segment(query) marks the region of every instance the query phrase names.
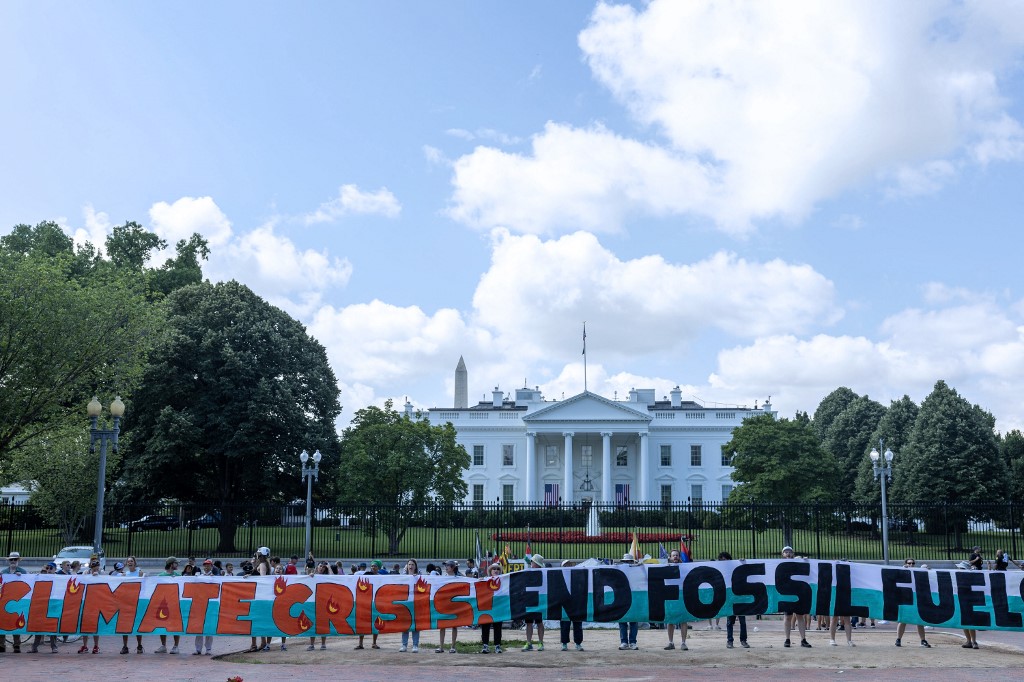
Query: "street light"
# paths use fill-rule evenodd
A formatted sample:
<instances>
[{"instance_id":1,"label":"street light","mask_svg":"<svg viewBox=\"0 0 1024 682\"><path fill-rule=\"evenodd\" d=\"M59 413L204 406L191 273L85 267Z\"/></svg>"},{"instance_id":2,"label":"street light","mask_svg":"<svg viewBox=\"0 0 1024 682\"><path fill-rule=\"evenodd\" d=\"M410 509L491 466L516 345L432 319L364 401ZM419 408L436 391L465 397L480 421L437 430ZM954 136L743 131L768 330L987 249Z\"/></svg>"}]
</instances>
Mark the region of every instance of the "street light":
<instances>
[{"instance_id":1,"label":"street light","mask_svg":"<svg viewBox=\"0 0 1024 682\"><path fill-rule=\"evenodd\" d=\"M319 466L322 456L318 449L312 456L312 464L307 464L311 456L304 450L300 455L300 459L302 467L301 472L301 477L307 481L306 522L305 543L305 557L308 557L311 551L312 537L312 486L313 480L318 479Z\"/></svg>"},{"instance_id":2,"label":"street light","mask_svg":"<svg viewBox=\"0 0 1024 682\"><path fill-rule=\"evenodd\" d=\"M887 494L887 481L891 481L892 473L892 463L894 455L891 449L886 448L883 455L879 455L879 450L873 448L869 454L873 467L873 476L881 481L881 502L883 545L883 560L886 565L890 564L888 533ZM879 449L884 448L884 439L879 439Z\"/></svg>"},{"instance_id":3,"label":"street light","mask_svg":"<svg viewBox=\"0 0 1024 682\"><path fill-rule=\"evenodd\" d=\"M91 422L90 431L90 453L95 452L95 445L98 440L100 444L100 455L93 549L98 556L102 547L102 543L107 445L109 440L113 452L117 453L120 420L124 413L125 406L120 397L116 397L110 405L109 409L113 422L112 429L98 429L98 423L103 407L96 396L87 405L87 412Z\"/></svg>"}]
</instances>

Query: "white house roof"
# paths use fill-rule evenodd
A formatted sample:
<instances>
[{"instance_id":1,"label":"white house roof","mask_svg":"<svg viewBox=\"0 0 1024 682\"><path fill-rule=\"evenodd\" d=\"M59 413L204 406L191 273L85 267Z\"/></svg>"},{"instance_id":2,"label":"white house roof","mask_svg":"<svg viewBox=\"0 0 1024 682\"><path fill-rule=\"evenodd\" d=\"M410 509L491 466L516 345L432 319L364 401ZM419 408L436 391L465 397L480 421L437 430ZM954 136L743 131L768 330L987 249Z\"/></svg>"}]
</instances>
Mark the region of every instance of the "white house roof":
<instances>
[{"instance_id":1,"label":"white house roof","mask_svg":"<svg viewBox=\"0 0 1024 682\"><path fill-rule=\"evenodd\" d=\"M588 391L584 392L565 400L547 405L524 416L523 420L526 424L536 426L547 422L604 423L626 423L631 422L649 424L653 418L647 413L647 404L636 404L613 401Z\"/></svg>"}]
</instances>

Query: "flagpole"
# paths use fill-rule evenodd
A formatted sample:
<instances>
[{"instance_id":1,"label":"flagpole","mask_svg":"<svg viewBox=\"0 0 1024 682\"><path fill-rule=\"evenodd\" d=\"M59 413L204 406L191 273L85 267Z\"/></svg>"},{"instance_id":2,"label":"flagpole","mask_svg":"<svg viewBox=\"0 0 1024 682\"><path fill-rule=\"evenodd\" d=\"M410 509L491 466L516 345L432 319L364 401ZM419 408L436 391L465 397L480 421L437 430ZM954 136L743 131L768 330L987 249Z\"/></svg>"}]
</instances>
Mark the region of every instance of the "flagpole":
<instances>
[{"instance_id":1,"label":"flagpole","mask_svg":"<svg viewBox=\"0 0 1024 682\"><path fill-rule=\"evenodd\" d=\"M585 393L587 390L587 369L586 346L586 337L585 320L583 323L583 348L584 374L584 387Z\"/></svg>"}]
</instances>

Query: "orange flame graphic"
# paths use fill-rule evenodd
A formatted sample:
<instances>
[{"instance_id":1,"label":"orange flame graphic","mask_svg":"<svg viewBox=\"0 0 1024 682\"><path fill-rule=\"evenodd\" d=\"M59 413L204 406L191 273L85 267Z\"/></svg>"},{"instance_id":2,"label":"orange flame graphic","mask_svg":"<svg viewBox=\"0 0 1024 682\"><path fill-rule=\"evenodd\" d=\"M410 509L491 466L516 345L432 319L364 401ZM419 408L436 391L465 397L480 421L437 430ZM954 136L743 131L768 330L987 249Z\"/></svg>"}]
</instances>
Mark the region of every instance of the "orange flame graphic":
<instances>
[{"instance_id":1,"label":"orange flame graphic","mask_svg":"<svg viewBox=\"0 0 1024 682\"><path fill-rule=\"evenodd\" d=\"M429 592L429 583L423 578L421 577L417 579L415 584L415 588L418 593L425 593Z\"/></svg>"},{"instance_id":2,"label":"orange flame graphic","mask_svg":"<svg viewBox=\"0 0 1024 682\"><path fill-rule=\"evenodd\" d=\"M166 599L164 599L159 606L157 610L156 617L159 620L167 620L169 617L169 608Z\"/></svg>"},{"instance_id":3,"label":"orange flame graphic","mask_svg":"<svg viewBox=\"0 0 1024 682\"><path fill-rule=\"evenodd\" d=\"M26 623L26 620L24 614L21 614L16 622L16 627L19 629L25 627Z\"/></svg>"},{"instance_id":4,"label":"orange flame graphic","mask_svg":"<svg viewBox=\"0 0 1024 682\"><path fill-rule=\"evenodd\" d=\"M67 587L67 591L71 594L76 594L82 587L75 578L71 578L68 582Z\"/></svg>"},{"instance_id":5,"label":"orange flame graphic","mask_svg":"<svg viewBox=\"0 0 1024 682\"><path fill-rule=\"evenodd\" d=\"M493 591L499 590L501 585L501 581L500 577L496 576L491 578L487 581L489 588Z\"/></svg>"},{"instance_id":6,"label":"orange flame graphic","mask_svg":"<svg viewBox=\"0 0 1024 682\"><path fill-rule=\"evenodd\" d=\"M331 596L326 605L328 612L332 614L337 614L340 610L340 606L336 600Z\"/></svg>"},{"instance_id":7,"label":"orange flame graphic","mask_svg":"<svg viewBox=\"0 0 1024 682\"><path fill-rule=\"evenodd\" d=\"M357 586L360 591L365 592L371 588L371 582L363 578L359 578L357 582Z\"/></svg>"},{"instance_id":8,"label":"orange flame graphic","mask_svg":"<svg viewBox=\"0 0 1024 682\"><path fill-rule=\"evenodd\" d=\"M297 626L303 631L305 631L311 628L313 624L311 620L306 616L305 612L301 612L296 621Z\"/></svg>"},{"instance_id":9,"label":"orange flame graphic","mask_svg":"<svg viewBox=\"0 0 1024 682\"><path fill-rule=\"evenodd\" d=\"M275 595L280 595L284 593L287 586L287 581L283 576L277 578L274 583L274 591Z\"/></svg>"},{"instance_id":10,"label":"orange flame graphic","mask_svg":"<svg viewBox=\"0 0 1024 682\"><path fill-rule=\"evenodd\" d=\"M374 627L379 633L383 633L385 629L385 622L379 615L374 622Z\"/></svg>"}]
</instances>

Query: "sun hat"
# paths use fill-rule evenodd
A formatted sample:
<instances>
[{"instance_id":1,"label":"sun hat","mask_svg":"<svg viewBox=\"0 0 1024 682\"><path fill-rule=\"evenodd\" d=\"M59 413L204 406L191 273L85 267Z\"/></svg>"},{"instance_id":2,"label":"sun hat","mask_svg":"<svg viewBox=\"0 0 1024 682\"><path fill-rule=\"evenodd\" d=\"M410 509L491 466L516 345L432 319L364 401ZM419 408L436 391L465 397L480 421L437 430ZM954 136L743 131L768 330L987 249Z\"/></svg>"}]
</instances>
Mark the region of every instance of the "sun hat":
<instances>
[{"instance_id":1,"label":"sun hat","mask_svg":"<svg viewBox=\"0 0 1024 682\"><path fill-rule=\"evenodd\" d=\"M624 562L631 562L635 561L635 560L634 556L630 553L629 554L628 552L623 555L622 560Z\"/></svg>"},{"instance_id":2,"label":"sun hat","mask_svg":"<svg viewBox=\"0 0 1024 682\"><path fill-rule=\"evenodd\" d=\"M269 556L270 554L270 550L268 547L262 546L257 549L257 554L263 556Z\"/></svg>"},{"instance_id":3,"label":"sun hat","mask_svg":"<svg viewBox=\"0 0 1024 682\"><path fill-rule=\"evenodd\" d=\"M789 551L794 551L792 547L788 545L787 545L782 548L782 552Z\"/></svg>"},{"instance_id":4,"label":"sun hat","mask_svg":"<svg viewBox=\"0 0 1024 682\"><path fill-rule=\"evenodd\" d=\"M9 553L8 559L20 559L21 557L20 553L16 551L13 551Z\"/></svg>"},{"instance_id":5,"label":"sun hat","mask_svg":"<svg viewBox=\"0 0 1024 682\"><path fill-rule=\"evenodd\" d=\"M531 563L539 567L544 567L544 557L539 554L533 554L531 557Z\"/></svg>"}]
</instances>

